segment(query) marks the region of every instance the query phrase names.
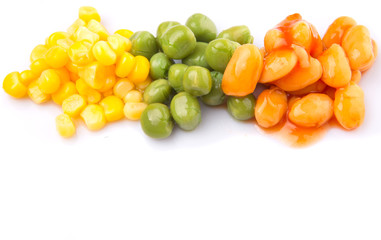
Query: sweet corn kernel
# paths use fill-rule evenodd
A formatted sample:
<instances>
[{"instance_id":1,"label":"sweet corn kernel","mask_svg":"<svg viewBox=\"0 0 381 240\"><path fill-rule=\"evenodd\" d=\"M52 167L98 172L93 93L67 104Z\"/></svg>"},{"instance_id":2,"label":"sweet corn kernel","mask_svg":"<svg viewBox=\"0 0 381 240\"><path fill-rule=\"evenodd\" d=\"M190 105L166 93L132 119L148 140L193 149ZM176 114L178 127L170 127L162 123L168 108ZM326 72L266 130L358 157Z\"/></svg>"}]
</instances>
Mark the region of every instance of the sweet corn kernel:
<instances>
[{"instance_id":1,"label":"sweet corn kernel","mask_svg":"<svg viewBox=\"0 0 381 240\"><path fill-rule=\"evenodd\" d=\"M120 29L116 31L115 34L118 34L124 37L129 39L133 34L134 33L130 30L126 29Z\"/></svg>"},{"instance_id":2,"label":"sweet corn kernel","mask_svg":"<svg viewBox=\"0 0 381 240\"><path fill-rule=\"evenodd\" d=\"M123 101L119 98L115 96L108 96L101 101L99 105L103 107L105 113L106 119L109 122L116 121L122 119L124 116L124 111L123 113L124 105Z\"/></svg>"},{"instance_id":3,"label":"sweet corn kernel","mask_svg":"<svg viewBox=\"0 0 381 240\"><path fill-rule=\"evenodd\" d=\"M44 45L37 45L32 51L30 57L30 59L31 63L37 60L38 59L45 58L45 55L48 50L48 48Z\"/></svg>"},{"instance_id":4,"label":"sweet corn kernel","mask_svg":"<svg viewBox=\"0 0 381 240\"><path fill-rule=\"evenodd\" d=\"M124 100L125 103L130 102L142 102L143 100L143 95L140 91L136 90L133 90L129 91L126 95L123 100Z\"/></svg>"},{"instance_id":5,"label":"sweet corn kernel","mask_svg":"<svg viewBox=\"0 0 381 240\"><path fill-rule=\"evenodd\" d=\"M90 104L82 111L80 115L81 117L84 121L88 129L94 131L102 129L105 126L106 122L106 117L103 109L100 105L94 104Z\"/></svg>"},{"instance_id":6,"label":"sweet corn kernel","mask_svg":"<svg viewBox=\"0 0 381 240\"><path fill-rule=\"evenodd\" d=\"M103 97L105 98L109 96L112 96L113 94L113 89L109 89L111 90L108 90L102 93Z\"/></svg>"},{"instance_id":7,"label":"sweet corn kernel","mask_svg":"<svg viewBox=\"0 0 381 240\"><path fill-rule=\"evenodd\" d=\"M46 61L45 58L41 58L32 62L30 66L30 69L34 74L39 76L43 71L49 68L49 66Z\"/></svg>"},{"instance_id":8,"label":"sweet corn kernel","mask_svg":"<svg viewBox=\"0 0 381 240\"><path fill-rule=\"evenodd\" d=\"M70 80L74 82L75 82L80 78L77 73L71 72L69 72L70 76Z\"/></svg>"},{"instance_id":9,"label":"sweet corn kernel","mask_svg":"<svg viewBox=\"0 0 381 240\"><path fill-rule=\"evenodd\" d=\"M107 41L111 48L116 54L117 56L121 56L124 52L128 52L131 48L131 41L128 39L118 34L113 34L115 35L110 35L107 39Z\"/></svg>"},{"instance_id":10,"label":"sweet corn kernel","mask_svg":"<svg viewBox=\"0 0 381 240\"><path fill-rule=\"evenodd\" d=\"M98 91L88 86L84 80L80 78L76 82L76 87L79 94L86 98L87 102L92 103L96 103L100 101L102 96L101 95Z\"/></svg>"},{"instance_id":11,"label":"sweet corn kernel","mask_svg":"<svg viewBox=\"0 0 381 240\"><path fill-rule=\"evenodd\" d=\"M117 76L123 78L128 76L135 67L136 62L136 58L130 53L128 52L126 52L122 54L117 61L116 65L116 69L115 72Z\"/></svg>"},{"instance_id":12,"label":"sweet corn kernel","mask_svg":"<svg viewBox=\"0 0 381 240\"><path fill-rule=\"evenodd\" d=\"M56 71L53 69L49 69L44 71L43 71L41 75L37 81L38 85L38 86L43 93L47 94L51 94L55 92L59 89L61 82L60 78Z\"/></svg>"},{"instance_id":13,"label":"sweet corn kernel","mask_svg":"<svg viewBox=\"0 0 381 240\"><path fill-rule=\"evenodd\" d=\"M94 59L92 55L92 44L85 40L84 41L80 41L76 42L70 47L68 51L68 55L73 64L78 65L85 65L93 61Z\"/></svg>"},{"instance_id":14,"label":"sweet corn kernel","mask_svg":"<svg viewBox=\"0 0 381 240\"><path fill-rule=\"evenodd\" d=\"M74 123L70 117L66 114L61 114L57 116L55 122L56 120L56 128L58 132L62 137L69 138L73 136L75 134L76 130Z\"/></svg>"},{"instance_id":15,"label":"sweet corn kernel","mask_svg":"<svg viewBox=\"0 0 381 240\"><path fill-rule=\"evenodd\" d=\"M17 98L21 98L25 96L27 92L27 87L23 84L21 82L21 78L19 73L17 72L12 72L6 76L3 82L3 88L5 91L7 93L13 97Z\"/></svg>"},{"instance_id":16,"label":"sweet corn kernel","mask_svg":"<svg viewBox=\"0 0 381 240\"><path fill-rule=\"evenodd\" d=\"M146 79L149 74L150 66L150 64L147 58L143 56L136 56L135 59L136 59L136 63L134 68L133 69L129 74L128 77L133 83L137 83L142 82Z\"/></svg>"},{"instance_id":17,"label":"sweet corn kernel","mask_svg":"<svg viewBox=\"0 0 381 240\"><path fill-rule=\"evenodd\" d=\"M27 92L28 95L31 100L36 103L39 104L46 102L50 99L51 96L48 94L43 93L39 88L37 82L37 80L31 82L28 87Z\"/></svg>"},{"instance_id":18,"label":"sweet corn kernel","mask_svg":"<svg viewBox=\"0 0 381 240\"><path fill-rule=\"evenodd\" d=\"M84 7L80 7L79 12L79 18L86 22L88 22L93 19L99 22L101 21L101 20L100 16L95 8L90 6L82 6Z\"/></svg>"},{"instance_id":19,"label":"sweet corn kernel","mask_svg":"<svg viewBox=\"0 0 381 240\"><path fill-rule=\"evenodd\" d=\"M50 48L57 45L57 41L61 39L65 39L70 37L70 35L66 32L56 32L52 34L46 39L45 44L48 48Z\"/></svg>"},{"instance_id":20,"label":"sweet corn kernel","mask_svg":"<svg viewBox=\"0 0 381 240\"><path fill-rule=\"evenodd\" d=\"M33 81L37 79L37 76L30 70L25 70L20 73L20 82L26 86L30 84Z\"/></svg>"},{"instance_id":21,"label":"sweet corn kernel","mask_svg":"<svg viewBox=\"0 0 381 240\"><path fill-rule=\"evenodd\" d=\"M107 42L103 41L99 41L93 46L92 51L93 55L97 61L106 66L112 65L115 64L117 57L116 53L114 52L108 44Z\"/></svg>"},{"instance_id":22,"label":"sweet corn kernel","mask_svg":"<svg viewBox=\"0 0 381 240\"><path fill-rule=\"evenodd\" d=\"M78 94L74 94L63 100L62 105L63 112L72 117L77 117L83 110L86 106L86 102L85 98Z\"/></svg>"},{"instance_id":23,"label":"sweet corn kernel","mask_svg":"<svg viewBox=\"0 0 381 240\"><path fill-rule=\"evenodd\" d=\"M50 48L46 54L45 59L48 65L53 68L59 68L63 67L68 63L69 59L68 55L65 50L65 49L59 46L54 46Z\"/></svg>"},{"instance_id":24,"label":"sweet corn kernel","mask_svg":"<svg viewBox=\"0 0 381 240\"><path fill-rule=\"evenodd\" d=\"M69 72L76 73L78 74L78 68L79 66L71 61L69 61L65 67Z\"/></svg>"},{"instance_id":25,"label":"sweet corn kernel","mask_svg":"<svg viewBox=\"0 0 381 240\"><path fill-rule=\"evenodd\" d=\"M89 86L95 89L100 89L105 85L106 71L106 67L100 63L98 62L93 62L83 67L79 67L78 72L79 77L83 79Z\"/></svg>"},{"instance_id":26,"label":"sweet corn kernel","mask_svg":"<svg viewBox=\"0 0 381 240\"><path fill-rule=\"evenodd\" d=\"M70 76L69 71L65 68L57 68L59 69L54 69L57 74L59 75L61 82L61 83L65 83L70 81Z\"/></svg>"},{"instance_id":27,"label":"sweet corn kernel","mask_svg":"<svg viewBox=\"0 0 381 240\"><path fill-rule=\"evenodd\" d=\"M152 81L151 77L149 75L146 80L142 82L138 83L135 85L137 89L141 91L141 92L145 92L144 91L149 85Z\"/></svg>"},{"instance_id":28,"label":"sweet corn kernel","mask_svg":"<svg viewBox=\"0 0 381 240\"><path fill-rule=\"evenodd\" d=\"M102 93L106 92L111 90L111 93L116 82L116 78L115 75L108 75L106 78L104 86L100 89L98 90Z\"/></svg>"},{"instance_id":29,"label":"sweet corn kernel","mask_svg":"<svg viewBox=\"0 0 381 240\"><path fill-rule=\"evenodd\" d=\"M80 26L86 26L86 22L81 19L77 19L67 30L67 33L71 36L75 33Z\"/></svg>"},{"instance_id":30,"label":"sweet corn kernel","mask_svg":"<svg viewBox=\"0 0 381 240\"><path fill-rule=\"evenodd\" d=\"M52 99L56 104L61 105L64 100L72 95L77 93L76 84L70 81L69 81L64 83L63 83L59 89L53 94L52 95Z\"/></svg>"},{"instance_id":31,"label":"sweet corn kernel","mask_svg":"<svg viewBox=\"0 0 381 240\"><path fill-rule=\"evenodd\" d=\"M119 79L115 84L113 88L114 95L122 99L127 95L127 93L133 89L135 88L134 83L133 83L127 79Z\"/></svg>"},{"instance_id":32,"label":"sweet corn kernel","mask_svg":"<svg viewBox=\"0 0 381 240\"><path fill-rule=\"evenodd\" d=\"M57 46L63 47L62 48L66 51L68 51L72 44L73 46L74 42L74 41L69 38L64 38L66 39L61 39L57 40Z\"/></svg>"},{"instance_id":33,"label":"sweet corn kernel","mask_svg":"<svg viewBox=\"0 0 381 240\"><path fill-rule=\"evenodd\" d=\"M147 104L143 102L130 102L132 103L127 102L124 107L124 113L127 119L137 121L135 120L139 120L143 111L144 111L147 106Z\"/></svg>"},{"instance_id":34,"label":"sweet corn kernel","mask_svg":"<svg viewBox=\"0 0 381 240\"><path fill-rule=\"evenodd\" d=\"M77 41L87 40L88 41L92 44L96 43L100 39L99 35L91 31L86 27L82 26L80 26L76 31L73 36L74 40Z\"/></svg>"},{"instance_id":35,"label":"sweet corn kernel","mask_svg":"<svg viewBox=\"0 0 381 240\"><path fill-rule=\"evenodd\" d=\"M107 40L107 38L109 35L109 34L105 27L99 22L93 19L89 21L87 27L89 30L99 35L101 41L102 40Z\"/></svg>"}]
</instances>

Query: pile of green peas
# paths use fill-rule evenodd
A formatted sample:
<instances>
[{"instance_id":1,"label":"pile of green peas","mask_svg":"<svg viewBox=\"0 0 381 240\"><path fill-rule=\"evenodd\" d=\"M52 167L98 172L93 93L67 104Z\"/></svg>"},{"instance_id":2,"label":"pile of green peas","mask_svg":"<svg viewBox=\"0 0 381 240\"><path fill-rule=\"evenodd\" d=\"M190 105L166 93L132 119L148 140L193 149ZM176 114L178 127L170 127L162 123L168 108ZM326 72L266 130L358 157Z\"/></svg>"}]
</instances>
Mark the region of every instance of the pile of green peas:
<instances>
[{"instance_id":1,"label":"pile of green peas","mask_svg":"<svg viewBox=\"0 0 381 240\"><path fill-rule=\"evenodd\" d=\"M152 138L165 138L170 136L175 125L186 131L194 130L201 123L201 110L199 100L210 106L217 106L227 103L228 112L237 120L247 120L254 116L255 99L252 94L244 97L238 97L226 96L221 88L221 83L225 69L236 48L242 44L253 43L253 38L248 27L244 25L232 27L221 32L217 36L217 28L213 21L203 14L197 13L189 17L184 25L174 21L167 21L160 24L157 29L156 37L147 31L135 32L130 39L132 43L131 54L136 55L142 55L150 59L150 75L153 80L149 86L144 90L143 99L149 105L142 113L140 121L143 131Z\"/></svg>"}]
</instances>

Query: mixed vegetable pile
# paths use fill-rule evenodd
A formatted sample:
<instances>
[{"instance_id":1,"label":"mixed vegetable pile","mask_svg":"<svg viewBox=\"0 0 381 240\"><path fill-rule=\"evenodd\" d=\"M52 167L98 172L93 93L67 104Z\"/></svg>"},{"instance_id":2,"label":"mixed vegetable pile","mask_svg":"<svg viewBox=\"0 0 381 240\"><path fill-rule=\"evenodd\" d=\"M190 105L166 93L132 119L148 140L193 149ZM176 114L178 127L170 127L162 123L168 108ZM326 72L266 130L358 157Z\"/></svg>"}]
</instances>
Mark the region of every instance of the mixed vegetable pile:
<instances>
[{"instance_id":1,"label":"mixed vegetable pile","mask_svg":"<svg viewBox=\"0 0 381 240\"><path fill-rule=\"evenodd\" d=\"M56 118L57 130L62 137L71 137L76 133L75 119L82 119L89 130L100 130L106 123L126 118L130 120L140 120L143 131L152 138L165 138L170 136L175 125L186 131L194 130L201 123L201 110L199 100L210 106L227 105L228 112L237 120L255 119L261 128L273 128L284 119L298 127L319 128L333 118L345 129L355 129L361 125L365 116L364 93L358 84L362 74L372 66L377 54L377 46L366 27L358 24L351 17L341 17L332 22L322 40L313 25L306 21L298 14L291 15L267 32L264 39L264 47L260 49L253 44L253 38L248 27L244 25L231 27L219 33L211 18L199 13L190 16L184 25L174 21L163 22L157 27L156 37L147 31L132 32L122 28L111 35L101 23L101 17L93 7L80 7L79 18L64 32L55 32L47 38L45 44L37 45L33 50L30 57L31 64L28 70L8 74L3 81L3 90L15 98L27 97L39 104L52 100L62 107L63 113ZM253 93L259 83L265 88L256 99Z\"/></svg>"}]
</instances>

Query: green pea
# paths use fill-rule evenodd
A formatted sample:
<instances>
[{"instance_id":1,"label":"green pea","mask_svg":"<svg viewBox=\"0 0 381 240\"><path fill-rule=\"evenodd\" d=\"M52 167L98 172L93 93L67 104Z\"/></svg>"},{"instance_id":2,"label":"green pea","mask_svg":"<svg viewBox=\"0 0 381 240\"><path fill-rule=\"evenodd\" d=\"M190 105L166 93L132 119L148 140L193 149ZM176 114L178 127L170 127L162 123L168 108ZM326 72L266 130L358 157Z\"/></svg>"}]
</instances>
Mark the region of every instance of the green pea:
<instances>
[{"instance_id":1,"label":"green pea","mask_svg":"<svg viewBox=\"0 0 381 240\"><path fill-rule=\"evenodd\" d=\"M228 39L215 39L209 43L205 51L205 57L208 64L211 68L222 73L226 70L225 69L233 54L238 45L238 44Z\"/></svg>"},{"instance_id":2,"label":"green pea","mask_svg":"<svg viewBox=\"0 0 381 240\"><path fill-rule=\"evenodd\" d=\"M188 67L184 74L183 81L184 90L194 96L200 96L208 94L211 91L212 83L211 75L209 70L205 68L198 66L192 66Z\"/></svg>"},{"instance_id":3,"label":"green pea","mask_svg":"<svg viewBox=\"0 0 381 240\"><path fill-rule=\"evenodd\" d=\"M210 41L215 39L217 35L217 30L216 26L212 20L206 16L200 13L196 13L189 17L186 22L186 26L188 26L192 31L195 34L197 41L206 42L210 42Z\"/></svg>"},{"instance_id":4,"label":"green pea","mask_svg":"<svg viewBox=\"0 0 381 240\"><path fill-rule=\"evenodd\" d=\"M144 101L148 104L155 103L163 103L168 102L171 96L172 89L167 80L163 79L159 79L150 83L150 84L145 90L143 96Z\"/></svg>"},{"instance_id":5,"label":"green pea","mask_svg":"<svg viewBox=\"0 0 381 240\"><path fill-rule=\"evenodd\" d=\"M210 69L210 67L207 62L205 56L205 51L208 45L207 43L201 42L197 42L194 51L188 56L182 60L182 63L186 64L190 66L199 66L204 67Z\"/></svg>"},{"instance_id":6,"label":"green pea","mask_svg":"<svg viewBox=\"0 0 381 240\"><path fill-rule=\"evenodd\" d=\"M201 97L202 102L208 105L213 106L221 105L226 100L226 96L222 90L221 85L223 74L219 72L215 71L213 71L212 73L211 71L212 83L212 87L211 91L207 94Z\"/></svg>"},{"instance_id":7,"label":"green pea","mask_svg":"<svg viewBox=\"0 0 381 240\"><path fill-rule=\"evenodd\" d=\"M192 31L187 27L183 25L178 25L170 27L167 31L166 30L163 34L159 39L160 44L164 53L170 58L175 59L181 59L186 57L193 52L196 45L196 39Z\"/></svg>"},{"instance_id":8,"label":"green pea","mask_svg":"<svg viewBox=\"0 0 381 240\"><path fill-rule=\"evenodd\" d=\"M188 67L187 65L183 64L174 64L170 66L168 73L168 81L170 85L176 92L180 92L184 91L183 82L183 77L185 72Z\"/></svg>"},{"instance_id":9,"label":"green pea","mask_svg":"<svg viewBox=\"0 0 381 240\"><path fill-rule=\"evenodd\" d=\"M170 113L169 108L165 105L161 103L154 103L148 105L141 115L140 123L143 130L145 134L153 138L165 138L169 136L172 132L174 125Z\"/></svg>"},{"instance_id":10,"label":"green pea","mask_svg":"<svg viewBox=\"0 0 381 240\"><path fill-rule=\"evenodd\" d=\"M224 38L243 44L253 43L254 38L253 38L248 27L244 25L239 25L241 26L235 26L220 32L217 38Z\"/></svg>"},{"instance_id":11,"label":"green pea","mask_svg":"<svg viewBox=\"0 0 381 240\"><path fill-rule=\"evenodd\" d=\"M187 131L193 130L200 124L201 120L201 111L199 103L197 98L186 92L181 92L176 95L173 98L170 105L170 111L173 118L180 128Z\"/></svg>"},{"instance_id":12,"label":"green pea","mask_svg":"<svg viewBox=\"0 0 381 240\"><path fill-rule=\"evenodd\" d=\"M173 26L180 25L182 25L178 22L174 21L166 21L164 22L163 22L158 26L156 34L156 41L158 45L160 48L161 50L161 45L159 40L165 31L166 31Z\"/></svg>"},{"instance_id":13,"label":"green pea","mask_svg":"<svg viewBox=\"0 0 381 240\"><path fill-rule=\"evenodd\" d=\"M152 56L150 60L150 75L153 80L160 79L166 79L168 76L168 72L170 67L173 63L173 61L167 57L164 53L159 52Z\"/></svg>"},{"instance_id":14,"label":"green pea","mask_svg":"<svg viewBox=\"0 0 381 240\"><path fill-rule=\"evenodd\" d=\"M130 38L132 44L130 53L134 55L135 56L140 55L144 56L148 59L150 59L154 54L158 52L158 50L155 38L152 34L146 31L138 31L133 34Z\"/></svg>"},{"instance_id":15,"label":"green pea","mask_svg":"<svg viewBox=\"0 0 381 240\"><path fill-rule=\"evenodd\" d=\"M251 94L248 95L244 97L237 97L229 96L227 100L228 111L235 119L240 120L246 120L251 119L254 115L254 110L256 102L256 101L255 97Z\"/></svg>"}]
</instances>

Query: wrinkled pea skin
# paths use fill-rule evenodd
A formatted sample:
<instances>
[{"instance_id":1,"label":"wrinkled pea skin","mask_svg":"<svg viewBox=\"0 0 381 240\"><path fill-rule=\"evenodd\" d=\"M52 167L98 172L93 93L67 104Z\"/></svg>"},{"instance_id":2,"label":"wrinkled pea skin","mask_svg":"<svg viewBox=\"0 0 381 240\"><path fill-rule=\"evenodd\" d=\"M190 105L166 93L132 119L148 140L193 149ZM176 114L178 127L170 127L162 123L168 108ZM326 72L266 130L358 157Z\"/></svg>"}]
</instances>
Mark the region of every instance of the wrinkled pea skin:
<instances>
[{"instance_id":1,"label":"wrinkled pea skin","mask_svg":"<svg viewBox=\"0 0 381 240\"><path fill-rule=\"evenodd\" d=\"M161 49L161 45L159 39L161 38L165 31L166 31L170 28L177 25L182 25L178 22L174 21L166 21L164 22L163 22L158 26L156 34L156 41L160 49Z\"/></svg>"},{"instance_id":2,"label":"wrinkled pea skin","mask_svg":"<svg viewBox=\"0 0 381 240\"><path fill-rule=\"evenodd\" d=\"M223 38L227 39L243 44L253 43L254 38L253 38L248 27L244 25L239 25L241 26L235 26L227 29L223 31L218 34L217 38Z\"/></svg>"},{"instance_id":3,"label":"wrinkled pea skin","mask_svg":"<svg viewBox=\"0 0 381 240\"><path fill-rule=\"evenodd\" d=\"M220 105L225 102L226 98L226 96L222 90L221 85L223 74L219 72L215 71L213 71L212 73L211 71L212 82L212 86L211 91L207 94L203 96L200 97L203 103L204 103L211 106L216 106Z\"/></svg>"},{"instance_id":4,"label":"wrinkled pea skin","mask_svg":"<svg viewBox=\"0 0 381 240\"><path fill-rule=\"evenodd\" d=\"M209 70L205 68L197 66L191 66L189 67L188 67L184 74L183 81L183 85L185 92L187 92L197 97L198 96L206 95L207 94L211 91L212 83L211 75Z\"/></svg>"},{"instance_id":5,"label":"wrinkled pea skin","mask_svg":"<svg viewBox=\"0 0 381 240\"><path fill-rule=\"evenodd\" d=\"M206 60L205 56L205 52L208 45L207 43L201 42L197 42L194 51L188 56L182 60L182 64L183 63L189 66L199 66L211 69Z\"/></svg>"},{"instance_id":6,"label":"wrinkled pea skin","mask_svg":"<svg viewBox=\"0 0 381 240\"><path fill-rule=\"evenodd\" d=\"M153 80L160 79L166 79L168 76L168 72L170 67L173 63L173 61L167 57L164 53L159 52L152 56L150 60L150 75Z\"/></svg>"},{"instance_id":7,"label":"wrinkled pea skin","mask_svg":"<svg viewBox=\"0 0 381 240\"><path fill-rule=\"evenodd\" d=\"M140 122L141 122L141 126L145 134L153 138L165 138L169 136L172 132L174 125L170 113L169 109L166 105L159 103L154 103L147 106L146 109L142 112Z\"/></svg>"},{"instance_id":8,"label":"wrinkled pea skin","mask_svg":"<svg viewBox=\"0 0 381 240\"><path fill-rule=\"evenodd\" d=\"M154 81L145 89L143 96L144 101L148 104L157 103L164 103L168 102L171 96L172 89L167 80L163 79L159 79Z\"/></svg>"},{"instance_id":9,"label":"wrinkled pea skin","mask_svg":"<svg viewBox=\"0 0 381 240\"><path fill-rule=\"evenodd\" d=\"M185 72L188 67L187 65L183 64L174 64L169 68L168 75L168 81L170 85L176 92L180 92L184 91L183 82L183 77Z\"/></svg>"},{"instance_id":10,"label":"wrinkled pea skin","mask_svg":"<svg viewBox=\"0 0 381 240\"><path fill-rule=\"evenodd\" d=\"M255 97L251 94L248 95L244 97L237 97L229 96L227 100L227 103L228 111L235 119L240 120L246 120L250 119L254 117L254 111L256 102Z\"/></svg>"},{"instance_id":11,"label":"wrinkled pea skin","mask_svg":"<svg viewBox=\"0 0 381 240\"><path fill-rule=\"evenodd\" d=\"M135 56L140 55L144 56L148 59L150 59L154 54L158 52L158 50L155 37L150 33L146 31L138 31L140 32L135 32L130 38L132 44L130 52Z\"/></svg>"},{"instance_id":12,"label":"wrinkled pea skin","mask_svg":"<svg viewBox=\"0 0 381 240\"><path fill-rule=\"evenodd\" d=\"M186 22L186 26L190 28L195 35L197 40L198 41L207 43L215 39L217 35L217 30L216 26L212 20L206 16L200 13L196 13L189 17Z\"/></svg>"},{"instance_id":13,"label":"wrinkled pea skin","mask_svg":"<svg viewBox=\"0 0 381 240\"><path fill-rule=\"evenodd\" d=\"M177 25L169 28L163 34L159 39L160 44L163 51L169 58L176 59L182 59L186 57L192 53L196 45L196 39L193 33L187 26L183 25Z\"/></svg>"},{"instance_id":14,"label":"wrinkled pea skin","mask_svg":"<svg viewBox=\"0 0 381 240\"><path fill-rule=\"evenodd\" d=\"M209 43L205 51L205 57L208 64L211 68L222 73L223 73L235 50L239 45L239 44L228 39L215 39Z\"/></svg>"},{"instance_id":15,"label":"wrinkled pea skin","mask_svg":"<svg viewBox=\"0 0 381 240\"><path fill-rule=\"evenodd\" d=\"M197 98L188 93L184 92L181 92L176 95L173 98L170 105L170 111L173 118L180 128L184 130L189 131L193 130L200 124L201 120L201 111L199 103Z\"/></svg>"}]
</instances>

